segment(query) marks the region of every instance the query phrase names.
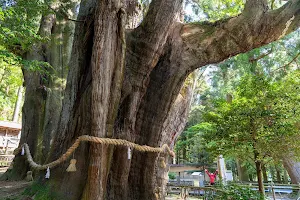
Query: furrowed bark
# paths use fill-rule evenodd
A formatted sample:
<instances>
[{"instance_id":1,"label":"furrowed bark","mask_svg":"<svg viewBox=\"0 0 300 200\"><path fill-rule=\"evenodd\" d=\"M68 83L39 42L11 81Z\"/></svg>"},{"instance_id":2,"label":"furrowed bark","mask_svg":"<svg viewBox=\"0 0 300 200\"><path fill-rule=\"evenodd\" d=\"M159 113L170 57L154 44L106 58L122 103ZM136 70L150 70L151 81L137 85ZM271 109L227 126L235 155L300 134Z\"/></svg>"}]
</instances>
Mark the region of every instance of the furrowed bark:
<instances>
[{"instance_id":1,"label":"furrowed bark","mask_svg":"<svg viewBox=\"0 0 300 200\"><path fill-rule=\"evenodd\" d=\"M299 184L300 182L300 162L296 162L294 156L288 156L290 157L285 157L283 160L283 164L289 175L293 184Z\"/></svg>"},{"instance_id":2,"label":"furrowed bark","mask_svg":"<svg viewBox=\"0 0 300 200\"><path fill-rule=\"evenodd\" d=\"M282 183L281 177L281 173L279 172L281 172L279 166L277 165L275 166L276 176L276 180L278 183Z\"/></svg>"},{"instance_id":3,"label":"furrowed bark","mask_svg":"<svg viewBox=\"0 0 300 200\"><path fill-rule=\"evenodd\" d=\"M259 188L259 191L264 197L265 193L263 182L263 176L262 167L262 163L259 159L259 155L255 150L254 154L256 169L257 179L259 180L257 180Z\"/></svg>"},{"instance_id":4,"label":"furrowed bark","mask_svg":"<svg viewBox=\"0 0 300 200\"><path fill-rule=\"evenodd\" d=\"M14 122L18 122L19 114L22 100L23 96L22 90L23 92L23 88L21 85L18 89L17 98L17 100L15 104L13 117L12 120Z\"/></svg>"},{"instance_id":5,"label":"furrowed bark","mask_svg":"<svg viewBox=\"0 0 300 200\"><path fill-rule=\"evenodd\" d=\"M61 104L67 70L67 64L69 61L71 45L73 37L74 26L74 22L58 19L53 13L46 16L43 16L40 25L39 33L41 37L49 37L52 41L43 43L41 42L34 44L32 51L27 53L26 57L23 59L41 61L50 63L51 67L44 67L42 72L31 72L24 68L24 84L26 88L25 97L25 101L23 107L23 126L20 144L28 143L36 161L40 163L44 163L49 154L50 148L50 143L55 133L61 110ZM11 174L18 174L14 177L8 176L9 179L22 179L26 176L26 171L31 170L28 166L24 166L19 162L20 157L16 155L14 168ZM73 12L78 2L74 1L70 6L73 7ZM58 3L53 3L52 6L59 7ZM22 159L21 163L25 163ZM72 9L71 8L69 14L70 14Z\"/></svg>"},{"instance_id":6,"label":"furrowed bark","mask_svg":"<svg viewBox=\"0 0 300 200\"><path fill-rule=\"evenodd\" d=\"M263 182L267 183L268 181L267 170L265 166L265 164L263 164L262 167L263 178Z\"/></svg>"},{"instance_id":7,"label":"furrowed bark","mask_svg":"<svg viewBox=\"0 0 300 200\"><path fill-rule=\"evenodd\" d=\"M31 71L27 69L23 69L24 79L24 85L26 89L24 103L22 111L22 132L20 142L20 144L26 143L29 145L32 154L34 158L39 160L41 157L41 146L37 145L42 142L43 133L42 132L44 119L45 101L47 97L47 89L45 86L45 75L41 74L44 72L37 72ZM30 169L28 164L25 160L25 156L16 155L14 161L14 165L13 169L6 172L0 179L21 180L25 178L26 174ZM38 43L32 46L32 51L27 53L24 59L30 60L47 61L47 55L45 55L45 48L46 44ZM53 25L54 21L54 15L51 14L42 18L40 27L39 31L40 35L45 37L51 35L51 29Z\"/></svg>"},{"instance_id":8,"label":"furrowed bark","mask_svg":"<svg viewBox=\"0 0 300 200\"><path fill-rule=\"evenodd\" d=\"M184 129L186 124L191 103L193 94L193 83L185 83L185 85L181 88L180 93L177 97L173 105L167 118L164 123L162 134L162 138L160 144L167 144L173 149L176 141ZM173 158L168 156L164 159L167 165L166 169L158 167L156 168L156 172L158 175L157 179L158 181L159 189L160 189L159 193L164 199L167 191L167 187L169 167L169 163L173 163Z\"/></svg>"},{"instance_id":9,"label":"furrowed bark","mask_svg":"<svg viewBox=\"0 0 300 200\"><path fill-rule=\"evenodd\" d=\"M255 17L255 15L260 15L268 10L268 1L266 0L247 0L245 4L244 13L245 14L249 14L247 15Z\"/></svg>"},{"instance_id":10,"label":"furrowed bark","mask_svg":"<svg viewBox=\"0 0 300 200\"><path fill-rule=\"evenodd\" d=\"M94 9L96 6L96 0L88 1L81 5L78 17L78 20L85 22L83 23L77 23L74 36L74 41L69 66L72 66L69 71L68 75L67 82L60 119L58 125L57 133L54 138L54 141L51 147L51 153L48 162L56 159L61 156L65 152L79 135L91 135L91 93L92 71L90 66L94 34ZM70 200L77 199L81 199L85 187L88 174L89 154L89 145L82 143L74 154L74 158L78 160L76 164L77 169L77 173L66 173L65 171L69 163L65 163L51 171L51 175L52 177L49 182L53 192L62 196L62 198Z\"/></svg>"},{"instance_id":11,"label":"furrowed bark","mask_svg":"<svg viewBox=\"0 0 300 200\"><path fill-rule=\"evenodd\" d=\"M246 182L250 181L249 180L249 177L246 166L243 166L241 160L238 159L236 160L237 164L238 173L239 181Z\"/></svg>"},{"instance_id":12,"label":"furrowed bark","mask_svg":"<svg viewBox=\"0 0 300 200\"><path fill-rule=\"evenodd\" d=\"M97 16L95 19L94 39L92 52L93 52L91 60L92 76L92 135L99 137L112 137L113 133L114 122L116 115L120 98L123 75L124 62L125 44L125 28L126 14L125 10L122 6L121 2L115 1L110 1L110 3L104 2L99 2L96 9L95 16ZM88 178L82 199L104 199L107 192L107 180L110 167L110 162L112 158L112 147L105 145L92 144L90 148L90 160Z\"/></svg>"},{"instance_id":13,"label":"furrowed bark","mask_svg":"<svg viewBox=\"0 0 300 200\"><path fill-rule=\"evenodd\" d=\"M69 20L63 19L59 16L55 21L55 23L52 28L51 41L47 49L47 53L49 58L48 62L53 67L50 69L48 69L48 73L51 74L48 78L47 87L47 98L45 108L45 113L43 130L43 134L42 163L47 159L49 155L51 142L56 133L58 123L62 107L62 103L63 95L65 88L66 77L68 72L68 66L70 58L72 47L74 33L75 27L75 23ZM73 0L73 3L69 5L70 8L68 13L71 18L77 18L75 9L79 2Z\"/></svg>"}]
</instances>

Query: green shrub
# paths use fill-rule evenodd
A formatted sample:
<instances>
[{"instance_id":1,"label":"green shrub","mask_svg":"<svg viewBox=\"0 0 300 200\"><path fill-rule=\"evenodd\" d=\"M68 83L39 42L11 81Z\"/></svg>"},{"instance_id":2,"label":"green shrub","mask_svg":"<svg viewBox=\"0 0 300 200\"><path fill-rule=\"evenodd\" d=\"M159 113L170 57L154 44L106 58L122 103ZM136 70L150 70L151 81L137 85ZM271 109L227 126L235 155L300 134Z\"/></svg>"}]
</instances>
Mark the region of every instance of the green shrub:
<instances>
[{"instance_id":1,"label":"green shrub","mask_svg":"<svg viewBox=\"0 0 300 200\"><path fill-rule=\"evenodd\" d=\"M169 172L168 175L169 179L173 180L176 179L176 173L172 172Z\"/></svg>"},{"instance_id":2,"label":"green shrub","mask_svg":"<svg viewBox=\"0 0 300 200\"><path fill-rule=\"evenodd\" d=\"M54 200L63 199L59 197L59 195L52 191L50 191L50 186L48 185L43 185L39 183L35 182L30 187L26 188L24 192L23 191L23 195L30 196L34 196L34 199L37 200Z\"/></svg>"},{"instance_id":3,"label":"green shrub","mask_svg":"<svg viewBox=\"0 0 300 200\"><path fill-rule=\"evenodd\" d=\"M231 185L221 186L219 188L225 192L218 192L218 194L212 198L211 199L230 200L264 200L264 199L260 194L258 191L255 191L250 188L245 186L241 186L234 184L229 184Z\"/></svg>"}]
</instances>

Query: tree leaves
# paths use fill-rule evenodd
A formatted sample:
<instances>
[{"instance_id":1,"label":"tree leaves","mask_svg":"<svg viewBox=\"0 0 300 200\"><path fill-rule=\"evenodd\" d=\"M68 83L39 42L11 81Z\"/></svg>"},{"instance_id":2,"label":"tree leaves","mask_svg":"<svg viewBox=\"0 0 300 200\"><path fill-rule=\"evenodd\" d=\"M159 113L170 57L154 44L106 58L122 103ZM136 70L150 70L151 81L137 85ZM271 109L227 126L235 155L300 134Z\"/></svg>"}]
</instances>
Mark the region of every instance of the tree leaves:
<instances>
[{"instance_id":1,"label":"tree leaves","mask_svg":"<svg viewBox=\"0 0 300 200\"><path fill-rule=\"evenodd\" d=\"M216 154L220 153L221 148L223 153L240 157L248 154L252 155L254 146L261 155L268 155L274 157L282 157L287 152L282 150L297 151L300 149L291 149L290 146L295 146L299 135L299 129L295 126L295 122L298 121L300 116L293 111L300 106L294 104L295 101L299 101L300 96L293 84L300 84L299 79L300 75L299 71L295 71L281 81L275 83L263 76L246 75L241 79L240 84L237 88L232 103L221 101L215 104L214 112L207 113L205 117L205 121L215 125L215 131L206 132L203 136L207 144L208 149Z\"/></svg>"}]
</instances>

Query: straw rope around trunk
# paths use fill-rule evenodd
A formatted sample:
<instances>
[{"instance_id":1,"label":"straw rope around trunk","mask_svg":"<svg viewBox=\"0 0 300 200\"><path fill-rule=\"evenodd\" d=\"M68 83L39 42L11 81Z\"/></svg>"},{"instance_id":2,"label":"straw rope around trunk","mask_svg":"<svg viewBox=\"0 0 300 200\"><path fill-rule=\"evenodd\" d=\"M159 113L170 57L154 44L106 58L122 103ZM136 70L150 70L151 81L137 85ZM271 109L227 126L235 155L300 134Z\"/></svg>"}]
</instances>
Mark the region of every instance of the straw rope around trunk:
<instances>
[{"instance_id":1,"label":"straw rope around trunk","mask_svg":"<svg viewBox=\"0 0 300 200\"><path fill-rule=\"evenodd\" d=\"M38 164L35 162L33 160L28 144L24 143L21 147L17 148L14 153L15 155L19 153L24 146L25 153L30 166L35 169L38 170L44 170L48 168L52 168L60 164L68 159L80 144L80 142L84 142L84 141L96 143L101 144L111 145L122 146L133 148L141 152L149 152L163 154L168 154L173 157L175 156L174 152L169 148L167 144L165 144L161 147L157 147L157 148L144 145L141 145L130 142L126 140L121 139L101 138L87 135L83 135L79 137L78 137L71 147L66 151L66 153L56 160L50 163L43 165Z\"/></svg>"}]
</instances>

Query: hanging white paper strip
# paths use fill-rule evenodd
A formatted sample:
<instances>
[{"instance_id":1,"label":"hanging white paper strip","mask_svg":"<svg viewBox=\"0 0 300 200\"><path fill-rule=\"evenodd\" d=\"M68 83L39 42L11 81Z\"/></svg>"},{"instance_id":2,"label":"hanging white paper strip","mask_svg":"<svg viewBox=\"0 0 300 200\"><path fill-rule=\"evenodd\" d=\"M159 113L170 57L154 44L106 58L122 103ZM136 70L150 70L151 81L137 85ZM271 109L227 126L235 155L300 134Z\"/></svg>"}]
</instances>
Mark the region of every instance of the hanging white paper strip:
<instances>
[{"instance_id":1,"label":"hanging white paper strip","mask_svg":"<svg viewBox=\"0 0 300 200\"><path fill-rule=\"evenodd\" d=\"M132 151L130 147L128 147L128 160L130 160L132 155Z\"/></svg>"},{"instance_id":2,"label":"hanging white paper strip","mask_svg":"<svg viewBox=\"0 0 300 200\"><path fill-rule=\"evenodd\" d=\"M23 156L25 153L24 145L23 147L22 145L21 155Z\"/></svg>"},{"instance_id":3,"label":"hanging white paper strip","mask_svg":"<svg viewBox=\"0 0 300 200\"><path fill-rule=\"evenodd\" d=\"M48 166L47 171L45 177L47 179L51 178L50 177L50 168Z\"/></svg>"}]
</instances>

